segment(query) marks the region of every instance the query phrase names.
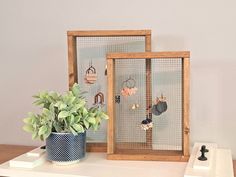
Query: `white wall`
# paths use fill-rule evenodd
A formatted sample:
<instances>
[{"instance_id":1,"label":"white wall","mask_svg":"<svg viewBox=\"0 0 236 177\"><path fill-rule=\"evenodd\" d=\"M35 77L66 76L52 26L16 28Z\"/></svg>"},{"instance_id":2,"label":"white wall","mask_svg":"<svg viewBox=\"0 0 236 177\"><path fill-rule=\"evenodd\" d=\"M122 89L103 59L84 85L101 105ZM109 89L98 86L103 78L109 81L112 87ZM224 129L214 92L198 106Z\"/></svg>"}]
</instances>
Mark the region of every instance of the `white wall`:
<instances>
[{"instance_id":1,"label":"white wall","mask_svg":"<svg viewBox=\"0 0 236 177\"><path fill-rule=\"evenodd\" d=\"M67 46L66 31L78 29L152 29L153 50L157 51L166 50L191 50L191 143L198 141L206 141L218 143L220 147L231 148L236 159L236 143L234 135L236 131L236 122L235 118L236 112L235 104L236 96L235 92L236 88L236 55L235 51L236 37L236 22L235 0L162 0L101 0L97 1L87 0L20 0L0 0L0 127L0 143L35 145L41 143L32 141L29 134L22 131L22 119L28 111L36 109L31 105L32 100L31 95L41 90L54 90L63 91L67 90Z\"/></svg>"}]
</instances>

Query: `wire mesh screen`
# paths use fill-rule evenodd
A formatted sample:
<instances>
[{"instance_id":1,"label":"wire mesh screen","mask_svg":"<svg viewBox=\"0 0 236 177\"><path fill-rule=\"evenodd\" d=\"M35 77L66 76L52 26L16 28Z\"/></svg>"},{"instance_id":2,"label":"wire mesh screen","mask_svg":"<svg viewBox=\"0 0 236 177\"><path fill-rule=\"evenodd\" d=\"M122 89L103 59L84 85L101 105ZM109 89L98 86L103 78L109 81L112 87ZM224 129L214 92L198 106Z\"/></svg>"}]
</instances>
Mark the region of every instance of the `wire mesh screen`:
<instances>
[{"instance_id":1,"label":"wire mesh screen","mask_svg":"<svg viewBox=\"0 0 236 177\"><path fill-rule=\"evenodd\" d=\"M94 97L98 92L102 92L104 95L104 105L103 107L106 112L106 97L107 93L106 62L106 54L113 52L145 52L145 36L119 36L117 37L77 37L77 54L78 82L81 86L83 91L87 91L86 98L88 106L92 106L94 103ZM87 142L107 142L107 122L103 121L99 129L96 133L91 130L87 131ZM96 71L96 81L91 84L86 83L84 78L87 70L90 66L94 67Z\"/></svg>"},{"instance_id":2,"label":"wire mesh screen","mask_svg":"<svg viewBox=\"0 0 236 177\"><path fill-rule=\"evenodd\" d=\"M159 115L152 114L152 118L154 126L153 125L152 131L153 143L152 145L153 149L164 150L182 150L182 58L176 59L171 59L164 58L166 59L152 59L152 96L153 100L162 95L166 98L166 101L168 106L167 111Z\"/></svg>"},{"instance_id":3,"label":"wire mesh screen","mask_svg":"<svg viewBox=\"0 0 236 177\"><path fill-rule=\"evenodd\" d=\"M146 108L146 102L145 98L146 90L145 84L146 80L145 73L145 60L126 60L118 59L115 63L115 76L116 74L115 90L116 96L120 96L120 103L117 102L115 106L116 108L116 136L117 148L122 149L135 149L138 145L141 146L145 145L146 139L146 135L144 131L140 131L140 122L145 118L146 114L145 112ZM120 94L124 88L129 86L136 87L137 89L136 93L131 96L127 96ZM137 108L133 109L135 105Z\"/></svg>"},{"instance_id":4,"label":"wire mesh screen","mask_svg":"<svg viewBox=\"0 0 236 177\"><path fill-rule=\"evenodd\" d=\"M139 153L158 152L165 150L182 151L182 70L182 59L170 58L159 59L151 59L150 76L146 71L146 59L115 59L115 85L114 92L117 99L120 95L119 103L116 99L115 108L115 152ZM150 77L150 89L147 89L147 82L149 79L146 78L147 74ZM147 105L147 99L151 98L150 105ZM166 103L166 107L161 106L157 104ZM147 128L142 125L152 125ZM147 122L150 118L153 122ZM135 88L133 92L129 91ZM155 111L156 105L158 105Z\"/></svg>"}]
</instances>

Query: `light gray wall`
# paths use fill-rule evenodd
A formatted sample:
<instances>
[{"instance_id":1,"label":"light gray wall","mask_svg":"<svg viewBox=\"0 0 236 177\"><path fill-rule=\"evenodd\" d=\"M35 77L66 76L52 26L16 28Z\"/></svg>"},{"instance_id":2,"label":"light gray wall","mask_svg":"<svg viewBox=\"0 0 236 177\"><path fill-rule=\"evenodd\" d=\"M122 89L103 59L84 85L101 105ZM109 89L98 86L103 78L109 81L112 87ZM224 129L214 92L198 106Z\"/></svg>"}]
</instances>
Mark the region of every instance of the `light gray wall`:
<instances>
[{"instance_id":1,"label":"light gray wall","mask_svg":"<svg viewBox=\"0 0 236 177\"><path fill-rule=\"evenodd\" d=\"M233 152L234 158L236 158L236 143L235 139L236 127L235 115L236 85L235 81L236 75L236 55L235 51L236 37L236 22L235 0L180 0L176 1L170 0L101 0L97 1L85 0L20 0L0 0L0 108L1 112L0 119L0 143L34 145L41 143L30 140L30 135L21 130L23 118L29 110L37 110L30 104L33 100L30 96L42 89L63 91L67 90L67 46L66 31L78 29L140 29L147 28L152 29L153 50L157 51L166 50L191 50L191 142L200 141L216 142L221 147L230 148Z\"/></svg>"}]
</instances>

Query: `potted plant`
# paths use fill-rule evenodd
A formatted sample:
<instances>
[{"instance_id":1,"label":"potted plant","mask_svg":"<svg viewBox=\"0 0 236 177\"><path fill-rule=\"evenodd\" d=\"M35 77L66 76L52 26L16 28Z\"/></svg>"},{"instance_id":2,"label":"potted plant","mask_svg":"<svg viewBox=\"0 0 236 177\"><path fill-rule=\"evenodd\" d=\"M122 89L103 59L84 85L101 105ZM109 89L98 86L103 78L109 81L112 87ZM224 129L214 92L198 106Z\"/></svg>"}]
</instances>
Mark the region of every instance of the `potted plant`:
<instances>
[{"instance_id":1,"label":"potted plant","mask_svg":"<svg viewBox=\"0 0 236 177\"><path fill-rule=\"evenodd\" d=\"M83 95L78 84L74 84L71 90L62 95L56 92L41 92L33 97L37 99L34 103L42 108L42 112L40 114L28 113L28 117L23 120L25 124L23 128L26 131L32 133L32 139L41 139L42 141L46 140L46 151L48 160L58 164L70 164L75 163L85 156L86 146L86 131L90 128L96 131L99 127L100 124L103 119L108 119L108 116L102 110L100 107L95 107L87 108L85 99Z\"/></svg>"}]
</instances>

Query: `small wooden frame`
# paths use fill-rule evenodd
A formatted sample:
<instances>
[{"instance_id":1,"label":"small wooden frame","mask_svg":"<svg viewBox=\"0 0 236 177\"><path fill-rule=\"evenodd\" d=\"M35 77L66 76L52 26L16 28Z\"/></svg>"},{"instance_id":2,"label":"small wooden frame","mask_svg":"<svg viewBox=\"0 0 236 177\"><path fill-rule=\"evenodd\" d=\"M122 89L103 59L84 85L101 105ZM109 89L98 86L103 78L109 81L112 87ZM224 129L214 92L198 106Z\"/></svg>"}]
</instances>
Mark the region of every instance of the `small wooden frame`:
<instances>
[{"instance_id":1,"label":"small wooden frame","mask_svg":"<svg viewBox=\"0 0 236 177\"><path fill-rule=\"evenodd\" d=\"M77 50L77 46L80 44L77 44L77 38L87 37L91 37L91 39L94 37L135 37L135 36L139 37L144 37L145 39L145 48L143 52L150 52L151 50L151 30L94 30L92 31L69 31L67 32L68 42L68 70L69 84L69 88L71 88L72 87L74 83L78 82L78 74L77 61L79 60ZM87 151L92 152L106 152L107 150L107 143L96 142L94 143L87 143ZM107 92L103 94L106 96ZM104 55L104 59L105 61L105 57Z\"/></svg>"},{"instance_id":2,"label":"small wooden frame","mask_svg":"<svg viewBox=\"0 0 236 177\"><path fill-rule=\"evenodd\" d=\"M108 130L108 152L107 159L114 160L155 160L178 161L187 161L189 157L189 134L190 130L189 125L189 72L190 65L189 60L190 56L190 52L186 51L181 51L179 52L155 52L133 53L113 53L107 54L108 72L108 113L109 117ZM152 100L152 96L151 92L152 84L151 71L152 61L155 60L161 59L164 61L169 59L174 60L178 59L181 69L180 76L181 84L180 95L183 95L180 99L182 104L182 116L180 112L180 118L182 125L182 129L179 130L180 134L182 134L182 141L181 150L152 150L152 143L153 139L151 131L146 131L146 143L134 142L129 143L127 140L123 142L116 142L116 122L115 93L115 83L117 83L116 78L115 72L116 64L117 59L119 63L123 60L127 60L131 61L139 59L145 59L146 67L146 104L149 105ZM153 113L147 112L148 115ZM122 149L120 148L122 145Z\"/></svg>"}]
</instances>

